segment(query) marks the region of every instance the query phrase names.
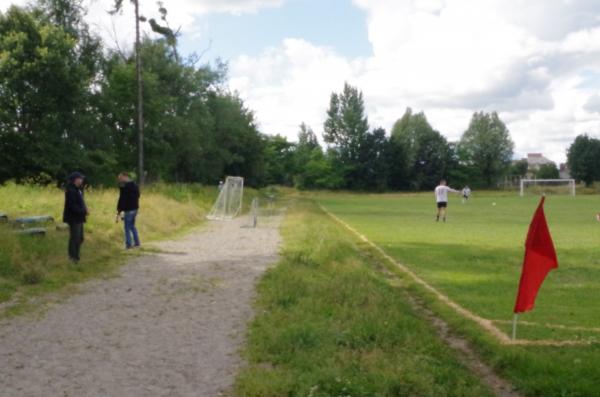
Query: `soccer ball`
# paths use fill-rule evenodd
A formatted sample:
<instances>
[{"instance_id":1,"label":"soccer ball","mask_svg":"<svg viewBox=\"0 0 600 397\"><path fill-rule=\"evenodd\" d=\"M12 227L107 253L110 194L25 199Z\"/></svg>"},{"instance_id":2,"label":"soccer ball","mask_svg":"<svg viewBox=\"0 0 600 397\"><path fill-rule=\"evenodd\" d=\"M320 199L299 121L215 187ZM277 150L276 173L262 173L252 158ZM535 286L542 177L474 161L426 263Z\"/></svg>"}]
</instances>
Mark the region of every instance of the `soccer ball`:
<instances>
[{"instance_id":1,"label":"soccer ball","mask_svg":"<svg viewBox=\"0 0 600 397\"><path fill-rule=\"evenodd\" d=\"M493 201L492 206L496 206L496 202L494 202Z\"/></svg>"}]
</instances>

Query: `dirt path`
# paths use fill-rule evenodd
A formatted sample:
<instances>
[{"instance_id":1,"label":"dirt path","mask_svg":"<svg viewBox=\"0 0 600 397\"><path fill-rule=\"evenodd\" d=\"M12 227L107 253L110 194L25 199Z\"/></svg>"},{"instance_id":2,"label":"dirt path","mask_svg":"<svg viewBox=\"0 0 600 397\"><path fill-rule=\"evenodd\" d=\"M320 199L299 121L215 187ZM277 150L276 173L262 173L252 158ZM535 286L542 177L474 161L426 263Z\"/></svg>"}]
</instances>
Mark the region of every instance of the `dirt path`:
<instances>
[{"instance_id":1,"label":"dirt path","mask_svg":"<svg viewBox=\"0 0 600 397\"><path fill-rule=\"evenodd\" d=\"M214 224L179 241L161 243L159 247L167 253L142 257L125 266L119 278L89 282L81 288L84 292L50 308L43 318L21 317L0 322L0 393L2 397L51 396L218 396L227 393L241 364L238 351L243 341L246 324L252 316L251 303L257 278L276 261L279 242L278 219L274 218L254 229L242 228L246 219Z\"/></svg>"}]
</instances>

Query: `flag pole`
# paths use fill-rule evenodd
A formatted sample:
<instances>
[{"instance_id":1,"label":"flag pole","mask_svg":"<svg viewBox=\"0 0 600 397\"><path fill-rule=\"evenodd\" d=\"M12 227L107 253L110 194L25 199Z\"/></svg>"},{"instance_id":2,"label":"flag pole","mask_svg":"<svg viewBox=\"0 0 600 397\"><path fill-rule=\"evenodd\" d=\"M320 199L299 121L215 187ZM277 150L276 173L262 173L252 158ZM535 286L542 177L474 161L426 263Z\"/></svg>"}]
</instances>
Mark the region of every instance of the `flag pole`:
<instances>
[{"instance_id":1,"label":"flag pole","mask_svg":"<svg viewBox=\"0 0 600 397\"><path fill-rule=\"evenodd\" d=\"M516 340L517 328L518 315L516 312L513 317L512 335L512 340L514 341Z\"/></svg>"}]
</instances>

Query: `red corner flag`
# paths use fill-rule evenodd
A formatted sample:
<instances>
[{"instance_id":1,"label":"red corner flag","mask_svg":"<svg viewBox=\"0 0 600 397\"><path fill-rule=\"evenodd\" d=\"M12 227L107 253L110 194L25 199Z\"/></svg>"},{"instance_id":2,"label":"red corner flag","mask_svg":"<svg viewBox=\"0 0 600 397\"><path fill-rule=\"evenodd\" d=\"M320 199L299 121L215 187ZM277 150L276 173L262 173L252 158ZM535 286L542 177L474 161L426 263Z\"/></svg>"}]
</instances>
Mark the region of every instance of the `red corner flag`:
<instances>
[{"instance_id":1,"label":"red corner flag","mask_svg":"<svg viewBox=\"0 0 600 397\"><path fill-rule=\"evenodd\" d=\"M528 311L534 308L535 301L538 291L542 284L548 272L558 267L556 253L546 220L543 208L545 197L542 197L530 225L525 246L525 254L517 298L514 310L514 313L520 313Z\"/></svg>"}]
</instances>

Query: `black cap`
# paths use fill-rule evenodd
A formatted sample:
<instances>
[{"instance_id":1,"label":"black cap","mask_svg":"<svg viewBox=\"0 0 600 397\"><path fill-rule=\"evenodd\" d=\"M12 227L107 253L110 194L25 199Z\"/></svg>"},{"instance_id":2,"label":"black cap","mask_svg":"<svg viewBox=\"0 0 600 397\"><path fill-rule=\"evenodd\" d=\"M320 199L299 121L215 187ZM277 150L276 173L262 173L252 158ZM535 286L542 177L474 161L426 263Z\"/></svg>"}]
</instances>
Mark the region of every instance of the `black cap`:
<instances>
[{"instance_id":1,"label":"black cap","mask_svg":"<svg viewBox=\"0 0 600 397\"><path fill-rule=\"evenodd\" d=\"M68 180L69 182L73 182L75 179L82 178L80 179L85 179L85 177L82 173L78 172L74 172L69 175Z\"/></svg>"}]
</instances>

